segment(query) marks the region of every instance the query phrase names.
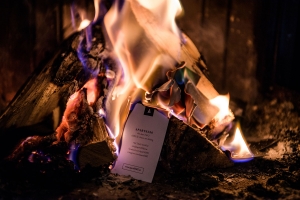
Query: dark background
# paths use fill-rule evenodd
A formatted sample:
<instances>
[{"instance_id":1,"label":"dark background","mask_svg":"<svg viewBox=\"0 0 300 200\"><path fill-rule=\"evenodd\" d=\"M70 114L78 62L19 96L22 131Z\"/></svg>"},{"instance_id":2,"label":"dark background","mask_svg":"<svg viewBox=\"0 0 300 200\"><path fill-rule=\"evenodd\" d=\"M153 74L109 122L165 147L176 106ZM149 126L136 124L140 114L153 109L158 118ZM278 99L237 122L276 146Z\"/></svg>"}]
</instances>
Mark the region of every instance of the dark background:
<instances>
[{"instance_id":1,"label":"dark background","mask_svg":"<svg viewBox=\"0 0 300 200\"><path fill-rule=\"evenodd\" d=\"M296 0L190 0L181 2L185 11L184 16L177 20L180 28L189 36L206 59L210 74L209 78L221 93L229 92L232 97L247 102L253 102L261 94L273 86L280 86L300 92L299 70L300 66L298 62L300 41L300 19L299 14L300 2ZM1 2L0 13L0 112L2 111L20 87L37 67L42 65L52 56L63 40L71 34L74 30L71 22L70 1L48 0L17 0L13 1L5 0ZM88 5L93 5L93 1L87 1L82 4L90 8Z\"/></svg>"}]
</instances>

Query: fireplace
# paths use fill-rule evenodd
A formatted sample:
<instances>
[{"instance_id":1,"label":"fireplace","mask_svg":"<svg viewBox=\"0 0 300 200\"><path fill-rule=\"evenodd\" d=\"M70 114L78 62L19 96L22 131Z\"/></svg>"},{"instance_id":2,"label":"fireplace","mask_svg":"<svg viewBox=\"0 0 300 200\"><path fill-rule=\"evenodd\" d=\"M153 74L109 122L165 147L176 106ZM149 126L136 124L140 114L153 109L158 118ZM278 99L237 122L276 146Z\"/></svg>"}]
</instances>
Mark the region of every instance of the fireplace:
<instances>
[{"instance_id":1,"label":"fireplace","mask_svg":"<svg viewBox=\"0 0 300 200\"><path fill-rule=\"evenodd\" d=\"M180 174L166 173L164 168L159 166L156 172L153 185L137 181L129 177L118 176L107 173L107 166L85 169L79 173L71 170L72 166L65 163L62 165L54 161L50 165L54 170L45 169L42 164L30 171L31 176L37 175L38 179L24 176L27 167L22 169L19 175L25 182L29 180L31 186L20 186L16 189L12 189L12 183L19 178L13 177L10 183L10 175L4 175L8 170L11 164L4 164L2 179L8 186L1 191L9 197L28 195L38 198L50 191L56 191L55 195L65 195L66 198L71 197L89 195L94 198L103 196L107 198L141 198L162 196L166 198L177 198L181 197L192 198L244 198L252 196L273 198L282 197L299 197L299 145L299 131L296 126L299 121L299 86L296 75L298 71L296 60L299 28L298 15L299 3L292 1L287 2L279 1L256 1L246 2L230 0L221 2L217 1L194 0L187 2L181 2L185 12L184 16L178 19L178 26L190 37L202 54L207 64L209 73L208 77L218 91L223 94L229 92L231 96L231 106L236 118L240 120L246 136L259 156L249 163L238 165L228 169L217 169L200 172L184 172ZM1 52L1 90L0 109L4 110L22 84L34 70L42 69L45 64L56 52L60 45L74 30L74 26L78 28L81 14L79 10L89 10L87 18L92 19L94 13L93 2L85 1L79 1L74 4L78 7L75 11L69 8L73 2L48 1L44 2L29 1L6 2L1 13L5 16L12 16L7 20L1 19L1 23L5 30L1 34L2 41ZM31 188L37 186L44 178L54 184L65 185L63 193L57 192L58 188L45 183L39 186L44 192L33 194ZM31 158L44 164L48 162L42 152L35 152ZM240 182L243 188L235 192L230 192L231 188L237 188ZM291 121L284 121L287 117L291 117ZM281 136L286 133L290 139ZM283 190L275 189L279 185ZM74 184L67 183L74 179ZM111 196L106 196L110 193L116 193ZM273 135L269 131L277 131ZM64 172L57 169L63 167ZM242 194L242 190L246 190L246 194ZM172 187L172 181L177 183ZM186 184L183 190L179 188ZM75 21L71 18L73 13ZM179 193L173 192L174 188ZM142 190L149 187L147 191Z\"/></svg>"}]
</instances>

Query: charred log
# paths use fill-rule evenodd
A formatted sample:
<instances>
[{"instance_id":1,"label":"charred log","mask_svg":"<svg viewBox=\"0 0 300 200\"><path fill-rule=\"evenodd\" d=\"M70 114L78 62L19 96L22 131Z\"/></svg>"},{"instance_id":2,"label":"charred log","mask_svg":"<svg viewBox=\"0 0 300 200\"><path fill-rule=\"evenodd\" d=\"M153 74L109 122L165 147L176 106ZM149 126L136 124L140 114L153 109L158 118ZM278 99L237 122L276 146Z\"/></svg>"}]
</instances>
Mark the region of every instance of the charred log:
<instances>
[{"instance_id":1,"label":"charred log","mask_svg":"<svg viewBox=\"0 0 300 200\"><path fill-rule=\"evenodd\" d=\"M51 131L53 133L60 122L63 113L65 109L68 98L77 90L85 84L90 78L93 72L98 70L101 66L101 55L104 45L103 35L99 26L94 26L94 39L90 51L83 51L86 46L86 42L83 33L76 33L71 36L64 42L56 55L44 66L33 73L33 74L18 92L15 97L0 117L0 121L1 153L1 157L7 155L11 148L15 145L22 139L34 133L29 130L35 129L30 127L38 127L41 129L46 129L48 135ZM77 55L80 50L81 58ZM87 65L83 66L82 61ZM81 49L77 49L80 45ZM39 133L44 134L43 131Z\"/></svg>"},{"instance_id":2,"label":"charred log","mask_svg":"<svg viewBox=\"0 0 300 200\"><path fill-rule=\"evenodd\" d=\"M233 166L233 164L225 154L216 146L204 136L211 129L208 127L202 130L195 129L176 118L171 116L169 123L164 143L161 154L161 163L167 170L172 172L185 171L202 171L206 169L215 168L223 168Z\"/></svg>"}]
</instances>

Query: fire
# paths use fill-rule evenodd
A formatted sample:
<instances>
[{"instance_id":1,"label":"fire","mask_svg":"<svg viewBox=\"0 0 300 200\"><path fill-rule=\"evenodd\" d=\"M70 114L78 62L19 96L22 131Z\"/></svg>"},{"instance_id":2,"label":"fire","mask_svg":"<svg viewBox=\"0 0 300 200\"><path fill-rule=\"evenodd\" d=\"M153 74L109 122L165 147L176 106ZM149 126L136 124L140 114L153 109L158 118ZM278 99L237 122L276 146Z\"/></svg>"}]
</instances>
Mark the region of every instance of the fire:
<instances>
[{"instance_id":1,"label":"fire","mask_svg":"<svg viewBox=\"0 0 300 200\"><path fill-rule=\"evenodd\" d=\"M106 104L107 118L108 125L113 133L118 136L128 115L131 104L143 100L146 92L152 92L153 86L163 83L166 79L165 75L167 71L175 68L176 61L179 59L180 47L180 41L179 30L175 23L175 16L182 11L179 1L168 0L166 1L153 1L131 0L129 1L115 1L115 2L104 18L104 23L108 38L105 39L111 43L107 48L111 50L111 55L115 58L118 68L115 78L114 87L110 93Z\"/></svg>"},{"instance_id":2,"label":"fire","mask_svg":"<svg viewBox=\"0 0 300 200\"><path fill-rule=\"evenodd\" d=\"M253 159L253 155L249 149L242 134L241 129L239 124L237 124L233 137L233 139L230 143L226 135L224 139L225 140L225 144L223 144L223 142L219 144L222 150L227 150L231 152L231 159L235 162L246 162ZM215 133L218 133L223 131L226 127L230 125L232 120L234 117L232 113L229 108L229 94L225 95L220 95L210 100L210 103L218 107L219 111L214 118L216 125L215 123L216 128L212 131Z\"/></svg>"},{"instance_id":3,"label":"fire","mask_svg":"<svg viewBox=\"0 0 300 200\"><path fill-rule=\"evenodd\" d=\"M217 134L223 131L226 127L230 125L230 124L234 118L234 116L230 109L229 108L229 94L225 95L218 95L217 97L210 99L210 103L215 106L218 107L219 111L215 116L214 119L215 123L215 127L213 131L213 134Z\"/></svg>"},{"instance_id":4,"label":"fire","mask_svg":"<svg viewBox=\"0 0 300 200\"><path fill-rule=\"evenodd\" d=\"M200 54L197 49L187 36L179 30L174 19L181 14L183 10L178 0L156 0L152 1L144 0L116 0L104 17L104 26L103 30L105 34L106 49L108 56L114 60L116 66L112 69L106 68L105 75L110 85L104 107L97 111L98 115L104 117L110 137L115 139L116 146L120 146L120 136L132 105L139 101L148 106L159 109L167 114L175 116L190 125L195 125L200 128L214 121L215 128L213 132L218 133L222 131L230 124L234 117L229 108L229 94L220 96L213 86L201 71L199 66L206 67L203 61L199 60ZM248 159L253 157L241 135L241 130L237 128L234 140L226 146L222 146L222 149L231 151L233 160ZM98 71L92 73L92 79L83 87L87 89L87 100L89 105L93 105L99 96L96 78ZM91 21L86 16L86 12L80 12L82 20L78 30L85 29L87 46L87 50L91 47L90 26ZM100 15L104 15L100 0L94 0L95 10L94 22L96 22ZM78 47L78 56L85 68L85 59L81 54L81 49L83 45ZM73 101L80 99L77 92Z\"/></svg>"},{"instance_id":5,"label":"fire","mask_svg":"<svg viewBox=\"0 0 300 200\"><path fill-rule=\"evenodd\" d=\"M234 137L233 135L233 140L230 142L225 141L225 144L221 147L225 152L225 150L229 150L231 153L231 159L235 162L245 162L253 159L254 156L248 147L242 135L241 128L240 130L240 125L238 124L235 130ZM229 144L226 144L227 143Z\"/></svg>"},{"instance_id":6,"label":"fire","mask_svg":"<svg viewBox=\"0 0 300 200\"><path fill-rule=\"evenodd\" d=\"M94 103L97 99L97 98L99 95L99 91L97 87L97 79L95 78L91 79L82 87L87 89L87 100L89 104L90 105L94 104Z\"/></svg>"},{"instance_id":7,"label":"fire","mask_svg":"<svg viewBox=\"0 0 300 200\"><path fill-rule=\"evenodd\" d=\"M219 112L217 114L214 118L218 121L222 120L223 119L228 115L230 114L229 105L229 94L225 95L220 95L212 99L210 99L210 103L218 107L219 108Z\"/></svg>"},{"instance_id":8,"label":"fire","mask_svg":"<svg viewBox=\"0 0 300 200\"><path fill-rule=\"evenodd\" d=\"M87 19L83 19L85 20L82 20L78 28L78 32L79 31L87 27L91 22L91 21Z\"/></svg>"}]
</instances>

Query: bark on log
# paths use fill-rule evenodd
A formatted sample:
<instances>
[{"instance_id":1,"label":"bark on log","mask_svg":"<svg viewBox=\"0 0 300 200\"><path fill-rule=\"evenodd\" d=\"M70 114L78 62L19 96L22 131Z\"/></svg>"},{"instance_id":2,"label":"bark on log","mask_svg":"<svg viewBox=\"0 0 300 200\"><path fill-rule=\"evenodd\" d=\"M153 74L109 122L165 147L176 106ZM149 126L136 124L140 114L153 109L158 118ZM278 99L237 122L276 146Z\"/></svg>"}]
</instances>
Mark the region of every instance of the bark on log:
<instances>
[{"instance_id":1,"label":"bark on log","mask_svg":"<svg viewBox=\"0 0 300 200\"><path fill-rule=\"evenodd\" d=\"M181 171L202 171L206 169L217 168L223 168L233 166L233 164L225 154L216 146L210 141L204 135L206 131L209 131L209 127L205 130L199 130L195 129L176 118L171 116L169 123L161 154L161 158L160 161L163 166L171 172L175 173Z\"/></svg>"},{"instance_id":2,"label":"bark on log","mask_svg":"<svg viewBox=\"0 0 300 200\"><path fill-rule=\"evenodd\" d=\"M50 62L39 71L36 71L24 85L5 111L0 118L0 130L11 128L16 128L33 125L38 123L52 113L55 108L60 106L65 107L67 100L72 93L73 95L77 83L79 87L84 85L86 81L90 78L90 74L86 71L84 71L82 64L77 55L77 51L79 44L84 40L79 33L73 35L64 43L62 47ZM98 39L92 43L94 43L91 51L87 54L90 71L100 67L99 56L96 55L103 51L104 43L100 28L98 27L99 30L95 31L95 38Z\"/></svg>"},{"instance_id":3,"label":"bark on log","mask_svg":"<svg viewBox=\"0 0 300 200\"><path fill-rule=\"evenodd\" d=\"M93 128L93 139L87 144L79 148L77 158L76 158L78 162L79 167L82 168L86 167L86 165L89 165L93 167L97 167L114 161L117 157L115 153L116 149L113 144L113 139L109 138L108 135L105 124L102 118L96 117L95 116L92 120Z\"/></svg>"},{"instance_id":4,"label":"bark on log","mask_svg":"<svg viewBox=\"0 0 300 200\"><path fill-rule=\"evenodd\" d=\"M52 129L53 133L60 122L62 114L65 109L67 100L78 88L82 87L91 76L90 72L97 70L101 66L100 58L104 45L104 41L100 26L93 26L94 40L90 51L84 51L86 44L85 38L82 33L77 33L72 35L64 42L56 55L44 66L33 73L33 74L18 92L15 97L0 117L0 137L2 138L0 142L0 158L8 153L15 144L25 137L32 135L27 131L33 128L27 127L42 127L47 130L47 135ZM77 57L77 50L81 50L81 60ZM86 65L83 68L82 59ZM82 49L78 49L80 43ZM54 113L56 113L54 118Z\"/></svg>"},{"instance_id":5,"label":"bark on log","mask_svg":"<svg viewBox=\"0 0 300 200\"><path fill-rule=\"evenodd\" d=\"M8 158L12 161L18 161L22 160L26 162L28 161L33 163L44 162L53 162L50 160L57 160L61 159L64 163L69 151L69 159L71 159L79 169L83 169L88 165L92 167L99 167L104 165L111 164L116 158L115 154L116 150L112 140L108 135L105 124L103 118L98 117L93 115L89 121L88 130L82 135L78 136L69 144L65 141L57 142L57 134L50 134L46 136L36 136L30 137L22 142L14 151ZM81 131L79 130L77 133Z\"/></svg>"}]
</instances>

